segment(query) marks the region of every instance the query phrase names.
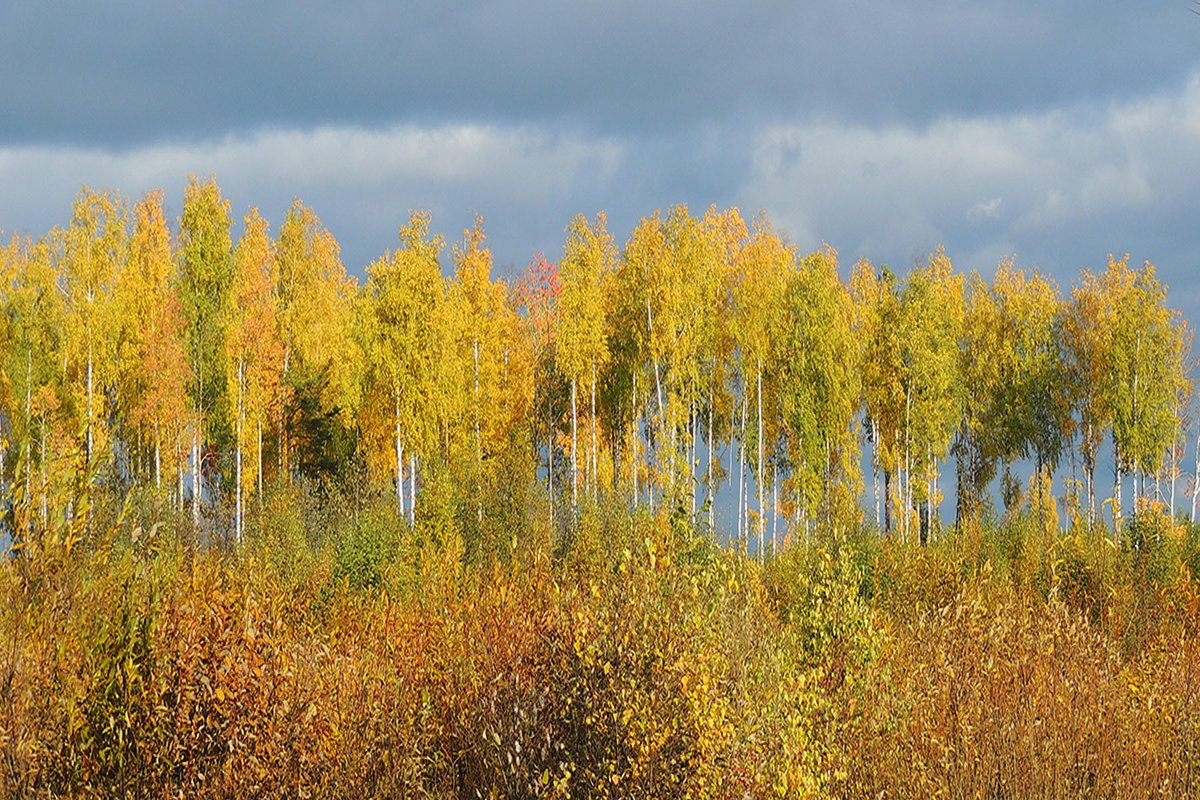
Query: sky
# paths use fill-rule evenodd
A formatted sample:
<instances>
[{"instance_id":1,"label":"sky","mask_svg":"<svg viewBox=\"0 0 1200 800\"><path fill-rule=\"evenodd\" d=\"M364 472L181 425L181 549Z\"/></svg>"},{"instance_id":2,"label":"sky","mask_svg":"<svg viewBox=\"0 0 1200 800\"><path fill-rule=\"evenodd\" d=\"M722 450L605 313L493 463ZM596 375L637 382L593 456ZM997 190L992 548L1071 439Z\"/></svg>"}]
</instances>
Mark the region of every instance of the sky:
<instances>
[{"instance_id":1,"label":"sky","mask_svg":"<svg viewBox=\"0 0 1200 800\"><path fill-rule=\"evenodd\" d=\"M215 175L238 220L253 205L278 228L294 196L311 206L340 243L345 266L354 275L397 243L397 230L412 209L427 209L450 244L481 213L500 275L524 267L538 251L557 260L571 217L606 210L612 233L623 242L641 217L682 202L694 211L738 206L747 218L761 210L805 251L827 242L838 250L845 270L861 255L902 273L942 243L958 269L990 275L1003 257L1043 269L1068 288L1082 267L1101 270L1110 252L1153 262L1169 287L1168 302L1192 318L1200 296L1200 17L1190 0L1131 3L943 0L881 4L852 0L707 2L341 2L78 2L6 0L0 35L0 230L38 235L69 221L71 202L82 185L116 189L129 199L161 187L171 215L178 216L187 175Z\"/></svg>"}]
</instances>

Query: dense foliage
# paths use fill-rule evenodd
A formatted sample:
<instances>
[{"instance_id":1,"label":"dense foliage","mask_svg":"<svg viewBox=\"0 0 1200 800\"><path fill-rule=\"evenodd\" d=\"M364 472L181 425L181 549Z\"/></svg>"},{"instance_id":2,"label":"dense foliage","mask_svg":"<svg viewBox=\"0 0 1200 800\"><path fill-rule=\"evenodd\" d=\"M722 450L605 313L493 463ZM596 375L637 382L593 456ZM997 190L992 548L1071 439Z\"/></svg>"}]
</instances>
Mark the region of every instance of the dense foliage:
<instances>
[{"instance_id":1,"label":"dense foliage","mask_svg":"<svg viewBox=\"0 0 1200 800\"><path fill-rule=\"evenodd\" d=\"M10 550L0 561L0 796L690 797L1195 796L1200 790L1200 532L1175 500L1182 485L1195 513L1200 483L1183 458L1192 405L1188 330L1149 266L1112 258L1064 296L1050 278L1002 263L991 280L956 272L940 248L903 277L860 260L845 280L832 247L803 255L761 217L748 226L736 210L693 216L682 206L644 219L619 249L602 214L570 222L559 266L540 256L512 282L495 279L480 219L449 252L421 211L400 227L400 246L368 267L362 286L344 270L335 238L296 200L276 236L252 208L234 241L229 205L213 181L191 180L175 235L154 192L129 207L116 193L81 191L69 227L0 248L0 493ZM955 459L955 526L941 529L942 471ZM1106 442L1117 465L1105 516L1095 472ZM1028 484L1013 476L1018 460L1034 466Z\"/></svg>"},{"instance_id":2,"label":"dense foliage","mask_svg":"<svg viewBox=\"0 0 1200 800\"><path fill-rule=\"evenodd\" d=\"M588 504L567 542L535 520L514 528L501 557L472 560L454 526L402 524L389 498L294 489L249 518L243 545L234 552L200 546L151 506L131 505L117 518L98 513L91 539L46 539L0 569L0 795L130 796L661 797L1195 796L1200 787L1200 649L1199 533L1147 512L1120 550L1082 528L1048 540L1030 507L975 539L921 546L854 530L793 549L763 565L669 518Z\"/></svg>"},{"instance_id":3,"label":"dense foliage","mask_svg":"<svg viewBox=\"0 0 1200 800\"><path fill-rule=\"evenodd\" d=\"M802 254L761 217L748 227L736 209L694 216L683 206L643 219L619 250L602 214L570 222L559 267L541 257L512 281L496 279L480 219L447 254L426 213L416 211L400 230L399 248L368 266L362 286L341 265L338 243L309 207L294 201L275 238L256 208L248 212L235 243L229 205L214 181L190 180L174 236L155 192L129 207L115 192L80 191L70 224L37 239L14 236L0 252L0 493L12 498L9 529L18 541L33 531L65 526L99 500L152 486L200 525L228 501L234 538L240 538L247 505L267 503L266 487L302 479L343 481L358 469L394 489L398 514L410 518L439 492L456 499L450 512L473 524L471 547L484 535L484 507L498 491L514 502L544 491L550 522L572 519L585 498L679 510L715 529L717 506L729 507L728 534L762 554L822 523L854 517L864 496L877 528L907 537L937 534L944 464L955 457L956 528L981 520L998 474L1006 510L1030 492L1009 470L1024 459L1039 477L1067 473L1056 500L1094 526L1100 521L1095 462L1103 442L1111 440L1116 474L1109 530L1150 493L1175 513L1177 488L1190 489L1193 517L1199 488L1182 440L1191 419L1190 334L1149 264L1137 270L1112 257L1099 275L1084 271L1068 297L1045 275L1000 264L992 280L956 272L941 248L903 278L861 260L844 280L833 248ZM865 491L861 452L870 447L871 489Z\"/></svg>"}]
</instances>

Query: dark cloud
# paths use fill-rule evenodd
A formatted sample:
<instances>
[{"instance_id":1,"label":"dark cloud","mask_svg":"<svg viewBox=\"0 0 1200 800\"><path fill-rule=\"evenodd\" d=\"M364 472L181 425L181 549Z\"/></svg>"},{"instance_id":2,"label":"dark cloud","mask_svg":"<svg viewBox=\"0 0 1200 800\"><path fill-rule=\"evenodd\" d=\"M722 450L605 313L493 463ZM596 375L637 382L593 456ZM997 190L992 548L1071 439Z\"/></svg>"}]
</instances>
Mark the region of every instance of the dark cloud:
<instances>
[{"instance_id":1,"label":"dark cloud","mask_svg":"<svg viewBox=\"0 0 1200 800\"><path fill-rule=\"evenodd\" d=\"M706 125L736 128L755 122L830 116L850 121L915 123L946 114L985 114L1051 107L1083 97L1125 97L1184 76L1194 62L1200 27L1184 4L1137 5L925 2L883 5L863 2L613 2L339 3L317 2L208 3L124 2L89 4L18 0L7 3L0 39L0 142L54 141L119 147L152 141L207 138L233 131L330 123L376 126L405 121L433 123L485 120L499 124L543 124L581 127L596 135L686 134Z\"/></svg>"},{"instance_id":2,"label":"dark cloud","mask_svg":"<svg viewBox=\"0 0 1200 800\"><path fill-rule=\"evenodd\" d=\"M1191 271L1200 253L1187 213L1200 199L1191 177L1200 166L1195 86L1200 24L1186 2L1159 4L909 2L632 2L328 3L314 0L231 3L112 2L90 4L9 0L0 32L0 227L39 233L64 220L80 183L117 187L130 196L161 185L176 205L187 173L216 174L238 214L255 204L277 224L294 194L311 204L341 242L346 265L355 272L396 242L396 230L412 207L432 210L436 229L455 241L475 211L483 213L498 264L520 268L539 250L556 259L570 217L604 209L620 242L644 215L682 201L694 210L740 203L746 217L763 208L804 247L830 241L850 260L860 253L905 269L915 253L945 242L961 267L987 269L1004 253L1052 268L1065 284L1082 263L1101 265L1109 248L1158 262L1175 291L1200 299Z\"/></svg>"}]
</instances>

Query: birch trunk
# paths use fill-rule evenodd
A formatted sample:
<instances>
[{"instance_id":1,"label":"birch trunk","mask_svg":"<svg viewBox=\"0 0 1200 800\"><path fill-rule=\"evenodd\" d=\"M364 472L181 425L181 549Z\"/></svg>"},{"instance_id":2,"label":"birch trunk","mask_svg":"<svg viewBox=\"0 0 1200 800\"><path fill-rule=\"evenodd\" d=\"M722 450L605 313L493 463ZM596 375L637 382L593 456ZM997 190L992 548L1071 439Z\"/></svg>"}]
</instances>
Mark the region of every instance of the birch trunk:
<instances>
[{"instance_id":1,"label":"birch trunk","mask_svg":"<svg viewBox=\"0 0 1200 800\"><path fill-rule=\"evenodd\" d=\"M415 510L416 494L417 458L415 452L410 452L410 491L409 514L409 521L410 525L415 525Z\"/></svg>"},{"instance_id":2,"label":"birch trunk","mask_svg":"<svg viewBox=\"0 0 1200 800\"><path fill-rule=\"evenodd\" d=\"M399 518L403 519L405 515L403 487L403 452L401 418L401 402L399 384L394 386L394 412L395 434L396 478L395 489L396 493L397 511Z\"/></svg>"},{"instance_id":3,"label":"birch trunk","mask_svg":"<svg viewBox=\"0 0 1200 800\"><path fill-rule=\"evenodd\" d=\"M85 458L85 465L89 470L92 462L94 441L93 436L93 346L89 335L88 348L87 379L87 447ZM92 300L92 292L89 288L89 305ZM90 482L90 475L88 481Z\"/></svg>"},{"instance_id":4,"label":"birch trunk","mask_svg":"<svg viewBox=\"0 0 1200 800\"><path fill-rule=\"evenodd\" d=\"M639 505L638 469L637 405L637 392L636 375L634 375L632 382L631 407L631 455L630 460L632 483L632 504L635 509Z\"/></svg>"},{"instance_id":5,"label":"birch trunk","mask_svg":"<svg viewBox=\"0 0 1200 800\"><path fill-rule=\"evenodd\" d=\"M706 478L706 496L708 504L708 526L710 533L714 530L715 491L714 442L713 419L714 415L712 395L710 391L709 404L708 437L708 468Z\"/></svg>"},{"instance_id":6,"label":"birch trunk","mask_svg":"<svg viewBox=\"0 0 1200 800\"><path fill-rule=\"evenodd\" d=\"M592 487L592 495L593 503L598 499L598 460L597 437L596 396L596 365L593 359L592 366L591 397L591 470L590 474Z\"/></svg>"},{"instance_id":7,"label":"birch trunk","mask_svg":"<svg viewBox=\"0 0 1200 800\"><path fill-rule=\"evenodd\" d=\"M740 546L744 538L747 557L748 555L748 533L746 529L747 516L745 512L749 502L746 497L745 474L745 441L748 403L746 394L743 390L742 396L741 433L739 438L738 457L739 455L738 476L737 533Z\"/></svg>"},{"instance_id":8,"label":"birch trunk","mask_svg":"<svg viewBox=\"0 0 1200 800\"><path fill-rule=\"evenodd\" d=\"M1200 425L1198 425L1196 452L1196 470L1193 485L1191 508L1191 514L1190 518L1193 523L1196 521L1197 501L1200 500Z\"/></svg>"},{"instance_id":9,"label":"birch trunk","mask_svg":"<svg viewBox=\"0 0 1200 800\"><path fill-rule=\"evenodd\" d=\"M256 413L257 441L257 492L259 507L261 511L263 493L263 447L262 424L262 412L260 408Z\"/></svg>"},{"instance_id":10,"label":"birch trunk","mask_svg":"<svg viewBox=\"0 0 1200 800\"><path fill-rule=\"evenodd\" d=\"M1120 542L1120 531L1122 511L1122 488L1123 478L1119 463L1119 455L1114 465L1114 484L1113 525L1114 526L1113 537L1114 544L1119 546Z\"/></svg>"},{"instance_id":11,"label":"birch trunk","mask_svg":"<svg viewBox=\"0 0 1200 800\"><path fill-rule=\"evenodd\" d=\"M479 342L476 338L473 343L475 415L475 433L477 457L476 466L476 499L477 523L482 524L482 453L481 426L479 402Z\"/></svg>"},{"instance_id":12,"label":"birch trunk","mask_svg":"<svg viewBox=\"0 0 1200 800\"><path fill-rule=\"evenodd\" d=\"M910 431L911 390L906 388L905 397L904 465L901 488L903 501L902 541L907 543L910 539L911 479L910 441L909 435Z\"/></svg>"},{"instance_id":13,"label":"birch trunk","mask_svg":"<svg viewBox=\"0 0 1200 800\"><path fill-rule=\"evenodd\" d=\"M238 544L242 542L243 520L242 469L243 445L244 393L244 359L239 355L238 370L238 409L236 434L235 465L235 539Z\"/></svg>"},{"instance_id":14,"label":"birch trunk","mask_svg":"<svg viewBox=\"0 0 1200 800\"><path fill-rule=\"evenodd\" d=\"M177 511L181 516L184 509L184 461L182 443L182 431L176 430L176 444L175 451L177 467L177 486L176 499Z\"/></svg>"},{"instance_id":15,"label":"birch trunk","mask_svg":"<svg viewBox=\"0 0 1200 800\"><path fill-rule=\"evenodd\" d=\"M202 486L201 475L201 462L200 429L202 416L199 416L193 431L192 462L192 520L194 525L199 524L200 508L200 495Z\"/></svg>"},{"instance_id":16,"label":"birch trunk","mask_svg":"<svg viewBox=\"0 0 1200 800\"><path fill-rule=\"evenodd\" d=\"M155 481L156 489L161 493L161 463L160 442L159 423L155 419L154 428L154 451Z\"/></svg>"},{"instance_id":17,"label":"birch trunk","mask_svg":"<svg viewBox=\"0 0 1200 800\"><path fill-rule=\"evenodd\" d=\"M872 444L872 472L875 518L877 530L882 531L882 516L879 475L879 447L877 426L873 417L870 421Z\"/></svg>"},{"instance_id":18,"label":"birch trunk","mask_svg":"<svg viewBox=\"0 0 1200 800\"><path fill-rule=\"evenodd\" d=\"M285 388L289 372L290 348L285 348L282 375L283 379L280 383L279 426L279 437L278 470L280 479L286 480L290 478L285 457L287 447L285 419Z\"/></svg>"},{"instance_id":19,"label":"birch trunk","mask_svg":"<svg viewBox=\"0 0 1200 800\"><path fill-rule=\"evenodd\" d=\"M695 516L698 489L698 482L696 479L695 471L698 464L698 438L697 415L694 411L691 416L691 454L688 467L688 472L691 484L689 492L690 500L690 510L693 520Z\"/></svg>"},{"instance_id":20,"label":"birch trunk","mask_svg":"<svg viewBox=\"0 0 1200 800\"><path fill-rule=\"evenodd\" d=\"M572 424L572 446L571 450L572 468L572 514L573 518L578 514L578 476L577 453L577 380L572 377L571 386Z\"/></svg>"},{"instance_id":21,"label":"birch trunk","mask_svg":"<svg viewBox=\"0 0 1200 800\"><path fill-rule=\"evenodd\" d=\"M759 546L759 552L760 560L763 556L764 540L764 505L765 497L764 486L763 441L764 437L762 424L762 368L761 357L757 362L757 416L758 432L757 437L758 465L758 472L756 489L759 501L759 518L758 522Z\"/></svg>"},{"instance_id":22,"label":"birch trunk","mask_svg":"<svg viewBox=\"0 0 1200 800\"><path fill-rule=\"evenodd\" d=\"M771 533L772 547L772 555L778 554L778 542L777 538L778 528L778 465L774 463L773 468L772 493L772 529Z\"/></svg>"},{"instance_id":23,"label":"birch trunk","mask_svg":"<svg viewBox=\"0 0 1200 800\"><path fill-rule=\"evenodd\" d=\"M26 478L25 499L27 503L32 501L32 414L31 391L32 381L31 360L32 346L27 352L27 373L25 410L26 422L25 430L26 436L26 451L25 455L26 465ZM1200 465L1200 450L1198 450L1198 465ZM1200 447L1200 441L1197 446Z\"/></svg>"}]
</instances>

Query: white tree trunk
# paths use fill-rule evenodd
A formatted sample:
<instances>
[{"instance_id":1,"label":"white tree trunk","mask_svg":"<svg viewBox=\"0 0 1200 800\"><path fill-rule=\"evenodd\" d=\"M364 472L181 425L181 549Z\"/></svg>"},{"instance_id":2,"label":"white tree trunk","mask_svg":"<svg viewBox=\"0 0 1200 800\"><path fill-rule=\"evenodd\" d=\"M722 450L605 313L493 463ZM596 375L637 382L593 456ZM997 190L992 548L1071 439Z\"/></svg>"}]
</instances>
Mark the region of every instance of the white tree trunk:
<instances>
[{"instance_id":1,"label":"white tree trunk","mask_svg":"<svg viewBox=\"0 0 1200 800\"><path fill-rule=\"evenodd\" d=\"M878 431L874 418L868 418L871 430L872 450L872 471L875 518L877 530L882 531L882 514L879 475L879 450Z\"/></svg>"},{"instance_id":2,"label":"white tree trunk","mask_svg":"<svg viewBox=\"0 0 1200 800\"><path fill-rule=\"evenodd\" d=\"M415 525L415 513L416 495L417 489L416 485L417 475L417 458L415 452L410 452L410 500L408 509L410 525Z\"/></svg>"},{"instance_id":3,"label":"white tree trunk","mask_svg":"<svg viewBox=\"0 0 1200 800\"><path fill-rule=\"evenodd\" d=\"M758 495L759 505L758 533L759 537L759 556L761 560L764 555L765 538L764 517L764 504L765 498L764 481L763 446L764 436L762 414L762 368L761 357L757 362L757 407L758 429L757 439L758 461L758 472L756 490Z\"/></svg>"},{"instance_id":4,"label":"white tree trunk","mask_svg":"<svg viewBox=\"0 0 1200 800\"><path fill-rule=\"evenodd\" d=\"M177 468L177 478L176 501L177 509L178 513L182 515L184 507L184 470L185 463L183 454L182 439L182 431L176 429L176 443L175 452Z\"/></svg>"},{"instance_id":5,"label":"white tree trunk","mask_svg":"<svg viewBox=\"0 0 1200 800\"><path fill-rule=\"evenodd\" d=\"M85 463L89 469L92 462L94 449L93 430L93 404L94 400L93 393L93 351L91 339L89 334L88 349L87 378L87 446ZM92 294L89 288L89 305L92 299ZM90 484L90 475L88 479Z\"/></svg>"},{"instance_id":6,"label":"white tree trunk","mask_svg":"<svg viewBox=\"0 0 1200 800\"><path fill-rule=\"evenodd\" d=\"M154 425L154 451L155 481L156 489L161 492L161 452L159 424L156 418Z\"/></svg>"},{"instance_id":7,"label":"white tree trunk","mask_svg":"<svg viewBox=\"0 0 1200 800\"><path fill-rule=\"evenodd\" d=\"M1120 545L1120 531L1123 508L1122 489L1123 477L1120 465L1119 457L1117 455L1114 466L1114 490L1113 521L1114 529L1113 534L1114 544Z\"/></svg>"},{"instance_id":8,"label":"white tree trunk","mask_svg":"<svg viewBox=\"0 0 1200 800\"><path fill-rule=\"evenodd\" d=\"M395 486L398 518L404 519L405 515L403 483L403 449L401 419L400 394L399 386L394 387L395 436L396 478Z\"/></svg>"},{"instance_id":9,"label":"white tree trunk","mask_svg":"<svg viewBox=\"0 0 1200 800\"><path fill-rule=\"evenodd\" d=\"M1194 476L1190 518L1193 523L1196 521L1197 501L1200 500L1200 425L1198 425L1196 452L1196 471Z\"/></svg>"},{"instance_id":10,"label":"white tree trunk","mask_svg":"<svg viewBox=\"0 0 1200 800\"><path fill-rule=\"evenodd\" d=\"M713 398L710 390L709 403L708 440L708 466L706 478L706 497L708 505L708 526L710 533L714 530L715 519L714 515L715 507L715 468L714 449L715 445L713 425L714 421Z\"/></svg>"},{"instance_id":11,"label":"white tree trunk","mask_svg":"<svg viewBox=\"0 0 1200 800\"><path fill-rule=\"evenodd\" d=\"M193 524L199 524L200 508L200 497L202 485L201 474L201 460L200 430L202 417L198 417L193 432L192 461L192 518Z\"/></svg>"},{"instance_id":12,"label":"white tree trunk","mask_svg":"<svg viewBox=\"0 0 1200 800\"><path fill-rule=\"evenodd\" d=\"M776 462L773 466L772 495L772 528L771 532L772 548L772 555L778 554L778 541L777 537L778 531L778 465Z\"/></svg>"},{"instance_id":13,"label":"white tree trunk","mask_svg":"<svg viewBox=\"0 0 1200 800\"><path fill-rule=\"evenodd\" d=\"M572 468L572 517L578 513L578 484L579 480L577 458L577 380L573 377L571 383L572 425L572 446L571 450Z\"/></svg>"},{"instance_id":14,"label":"white tree trunk","mask_svg":"<svg viewBox=\"0 0 1200 800\"><path fill-rule=\"evenodd\" d=\"M597 436L596 395L596 365L593 359L592 366L591 397L591 473L592 495L593 503L598 499L598 459Z\"/></svg>"},{"instance_id":15,"label":"white tree trunk","mask_svg":"<svg viewBox=\"0 0 1200 800\"><path fill-rule=\"evenodd\" d=\"M479 379L479 342L476 338L473 343L474 371L475 421L475 433L477 457L476 466L476 500L477 522L482 524L482 454L480 398Z\"/></svg>"},{"instance_id":16,"label":"white tree trunk","mask_svg":"<svg viewBox=\"0 0 1200 800\"><path fill-rule=\"evenodd\" d=\"M631 455L630 459L632 478L632 484L633 508L637 507L639 503L638 470L637 397L636 375L634 375L632 382L631 407Z\"/></svg>"},{"instance_id":17,"label":"white tree trunk","mask_svg":"<svg viewBox=\"0 0 1200 800\"><path fill-rule=\"evenodd\" d=\"M748 407L747 393L743 391L742 399L741 432L739 447L738 490L738 523L737 527L739 543L745 547L745 552L748 557L749 532L748 527L748 509L749 505L746 481L746 455L745 442Z\"/></svg>"},{"instance_id":18,"label":"white tree trunk","mask_svg":"<svg viewBox=\"0 0 1200 800\"><path fill-rule=\"evenodd\" d=\"M243 454L244 387L244 361L239 355L238 370L238 407L236 433L235 466L235 539L238 544L242 542L243 522L242 460Z\"/></svg>"},{"instance_id":19,"label":"white tree trunk","mask_svg":"<svg viewBox=\"0 0 1200 800\"><path fill-rule=\"evenodd\" d=\"M263 496L263 446L262 423L262 412L260 408L256 414L257 440L257 479L258 499L260 510Z\"/></svg>"}]
</instances>

